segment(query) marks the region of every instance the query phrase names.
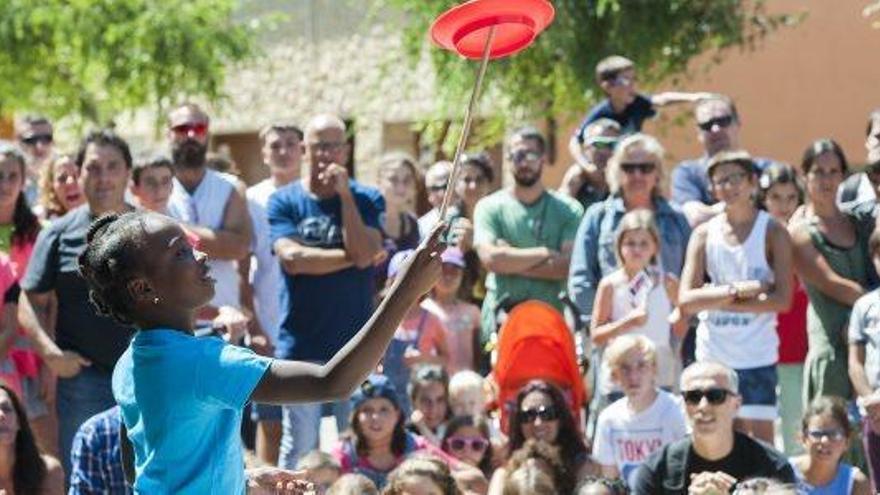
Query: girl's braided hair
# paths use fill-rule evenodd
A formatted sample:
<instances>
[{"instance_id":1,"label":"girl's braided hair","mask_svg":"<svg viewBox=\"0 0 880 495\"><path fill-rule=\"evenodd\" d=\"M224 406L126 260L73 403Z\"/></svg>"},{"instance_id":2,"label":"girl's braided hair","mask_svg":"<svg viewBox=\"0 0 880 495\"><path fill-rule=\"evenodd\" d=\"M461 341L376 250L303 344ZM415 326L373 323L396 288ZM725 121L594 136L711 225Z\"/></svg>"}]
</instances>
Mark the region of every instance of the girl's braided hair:
<instances>
[{"instance_id":1,"label":"girl's braided hair","mask_svg":"<svg viewBox=\"0 0 880 495\"><path fill-rule=\"evenodd\" d=\"M105 214L92 223L86 236L87 246L78 259L79 271L88 284L90 301L101 315L108 316L124 325L131 325L134 301L131 297L127 286L142 266L145 245L143 221L145 216L144 212L129 212L120 214L116 213Z\"/></svg>"}]
</instances>

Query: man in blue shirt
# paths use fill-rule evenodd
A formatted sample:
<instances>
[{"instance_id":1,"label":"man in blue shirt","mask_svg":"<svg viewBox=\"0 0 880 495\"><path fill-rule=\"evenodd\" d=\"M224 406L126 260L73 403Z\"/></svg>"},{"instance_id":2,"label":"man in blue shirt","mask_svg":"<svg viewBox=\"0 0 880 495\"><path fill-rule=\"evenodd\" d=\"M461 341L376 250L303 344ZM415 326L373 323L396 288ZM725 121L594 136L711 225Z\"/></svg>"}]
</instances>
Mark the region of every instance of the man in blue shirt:
<instances>
[{"instance_id":1,"label":"man in blue shirt","mask_svg":"<svg viewBox=\"0 0 880 495\"><path fill-rule=\"evenodd\" d=\"M680 207L693 228L724 210L724 205L717 202L710 191L707 171L710 158L722 151L740 149L739 136L740 118L733 101L724 95L712 95L697 103L695 110L695 118L698 130L698 137L704 148L704 153L702 157L681 161L672 172L671 199ZM773 162L766 158L753 157L753 161L760 172Z\"/></svg>"},{"instance_id":2,"label":"man in blue shirt","mask_svg":"<svg viewBox=\"0 0 880 495\"><path fill-rule=\"evenodd\" d=\"M368 319L372 312L374 293L372 263L382 251L379 218L384 210L384 200L377 190L350 180L344 164L350 151L346 136L345 124L335 115L319 115L311 120L305 130L307 177L279 189L269 200L267 211L273 246L284 271L284 288L281 293L280 329L276 349L276 357L322 363L328 361ZM320 403L283 406L282 439L279 466L291 469L295 467L298 457L317 447L320 421ZM337 426L344 428L347 411L337 410ZM341 408L346 402L335 404Z\"/></svg>"}]
</instances>

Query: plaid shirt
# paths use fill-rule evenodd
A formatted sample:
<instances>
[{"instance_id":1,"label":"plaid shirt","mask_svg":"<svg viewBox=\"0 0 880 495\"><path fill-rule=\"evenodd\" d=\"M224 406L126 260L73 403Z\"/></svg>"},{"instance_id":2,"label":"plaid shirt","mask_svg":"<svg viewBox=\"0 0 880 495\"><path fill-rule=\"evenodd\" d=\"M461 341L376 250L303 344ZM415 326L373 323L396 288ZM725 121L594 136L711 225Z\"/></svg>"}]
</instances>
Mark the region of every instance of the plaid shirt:
<instances>
[{"instance_id":1,"label":"plaid shirt","mask_svg":"<svg viewBox=\"0 0 880 495\"><path fill-rule=\"evenodd\" d=\"M117 406L92 417L80 426L73 440L71 455L72 470L68 495L93 494L111 495L132 493L131 488L126 484L122 462L119 440L121 425L120 408Z\"/></svg>"}]
</instances>

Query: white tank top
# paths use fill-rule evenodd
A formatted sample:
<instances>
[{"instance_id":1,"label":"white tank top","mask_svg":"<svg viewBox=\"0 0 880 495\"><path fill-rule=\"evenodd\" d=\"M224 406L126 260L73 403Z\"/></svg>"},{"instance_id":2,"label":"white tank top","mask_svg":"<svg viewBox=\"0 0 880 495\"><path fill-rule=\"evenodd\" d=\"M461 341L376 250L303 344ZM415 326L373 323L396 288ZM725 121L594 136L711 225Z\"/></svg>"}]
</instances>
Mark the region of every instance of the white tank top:
<instances>
[{"instance_id":1,"label":"white tank top","mask_svg":"<svg viewBox=\"0 0 880 495\"><path fill-rule=\"evenodd\" d=\"M191 195L175 177L168 205L168 215L182 221L216 230L222 228L224 215L229 198L236 184L236 178L232 175L221 173L208 169L201 182ZM240 307L239 290L239 278L236 261L230 260L216 260L212 259L208 261L211 271L211 275L217 282L215 286L215 295L210 304L217 307L225 305L236 307Z\"/></svg>"},{"instance_id":2,"label":"white tank top","mask_svg":"<svg viewBox=\"0 0 880 495\"><path fill-rule=\"evenodd\" d=\"M713 310L700 312L696 338L696 360L714 360L736 369L747 369L773 365L778 361L778 336L776 330L776 314L772 312L756 313L733 312ZM738 281L755 280L773 283L774 275L766 259L766 237L770 217L765 211L759 211L748 237L741 245L729 245L722 234L725 215L717 215L708 221L706 244L706 269L713 285L722 285Z\"/></svg>"},{"instance_id":3,"label":"white tank top","mask_svg":"<svg viewBox=\"0 0 880 495\"><path fill-rule=\"evenodd\" d=\"M643 304L648 315L645 325L630 330L624 334L631 335L643 335L652 341L656 348L657 362L657 386L668 387L673 387L675 383L675 359L670 340L671 336L671 327L667 319L673 309L664 284L665 275L662 271L656 270L653 284L644 296L635 295L630 291L630 282L614 285L613 293L611 321L617 321L625 317L634 309ZM616 389L611 382L610 371L607 367L603 357L602 364L600 390L606 394Z\"/></svg>"}]
</instances>

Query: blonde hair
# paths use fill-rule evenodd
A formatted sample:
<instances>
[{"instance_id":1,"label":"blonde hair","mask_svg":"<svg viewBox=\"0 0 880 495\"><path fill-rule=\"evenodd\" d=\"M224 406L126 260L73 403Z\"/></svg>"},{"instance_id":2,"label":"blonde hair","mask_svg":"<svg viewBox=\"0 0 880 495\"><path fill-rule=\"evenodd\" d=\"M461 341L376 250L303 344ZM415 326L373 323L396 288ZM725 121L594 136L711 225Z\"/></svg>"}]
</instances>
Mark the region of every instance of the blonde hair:
<instances>
[{"instance_id":1,"label":"blonde hair","mask_svg":"<svg viewBox=\"0 0 880 495\"><path fill-rule=\"evenodd\" d=\"M634 149L641 149L653 156L656 162L655 172L657 175L657 182L652 193L655 196L660 196L660 192L665 186L665 174L662 166L665 153L664 149L657 139L647 134L641 133L635 133L623 139L616 147L614 153L608 162L606 169L606 180L609 190L613 194L620 192L621 176L623 173L621 166L624 158L628 152Z\"/></svg>"},{"instance_id":2,"label":"blonde hair","mask_svg":"<svg viewBox=\"0 0 880 495\"><path fill-rule=\"evenodd\" d=\"M463 370L454 374L449 381L448 388L449 396L476 389L483 393L484 389L484 378L477 373L471 370Z\"/></svg>"},{"instance_id":3,"label":"blonde hair","mask_svg":"<svg viewBox=\"0 0 880 495\"><path fill-rule=\"evenodd\" d=\"M636 335L630 334L616 337L606 348L604 352L605 359L609 369L615 369L620 366L626 355L634 350L638 351L646 357L650 362L656 366L657 362L656 355L656 347L650 339L643 335Z\"/></svg>"},{"instance_id":4,"label":"blonde hair","mask_svg":"<svg viewBox=\"0 0 880 495\"><path fill-rule=\"evenodd\" d=\"M76 166L76 162L75 157L71 154L58 154L43 167L39 177L38 200L40 205L44 208L46 218L64 215L66 211L64 207L55 193L54 185L55 177L55 166L66 159Z\"/></svg>"},{"instance_id":5,"label":"blonde hair","mask_svg":"<svg viewBox=\"0 0 880 495\"><path fill-rule=\"evenodd\" d=\"M311 470L330 469L339 472L341 471L341 467L334 457L327 453L316 449L307 453L299 459L296 465L297 470Z\"/></svg>"},{"instance_id":6,"label":"blonde hair","mask_svg":"<svg viewBox=\"0 0 880 495\"><path fill-rule=\"evenodd\" d=\"M378 495L379 491L373 482L368 478L361 474L350 473L344 475L339 478L330 486L325 495Z\"/></svg>"},{"instance_id":7,"label":"blonde hair","mask_svg":"<svg viewBox=\"0 0 880 495\"><path fill-rule=\"evenodd\" d=\"M650 261L652 264L656 264L659 258L661 247L661 239L658 228L652 211L641 208L628 212L622 217L617 229L614 246L616 259L619 267L623 267L624 263L622 255L622 249L623 239L626 233L638 230L645 230L653 239L656 247L655 252Z\"/></svg>"},{"instance_id":8,"label":"blonde hair","mask_svg":"<svg viewBox=\"0 0 880 495\"><path fill-rule=\"evenodd\" d=\"M503 485L503 495L553 495L559 492L551 476L534 465L525 465L508 474Z\"/></svg>"}]
</instances>

